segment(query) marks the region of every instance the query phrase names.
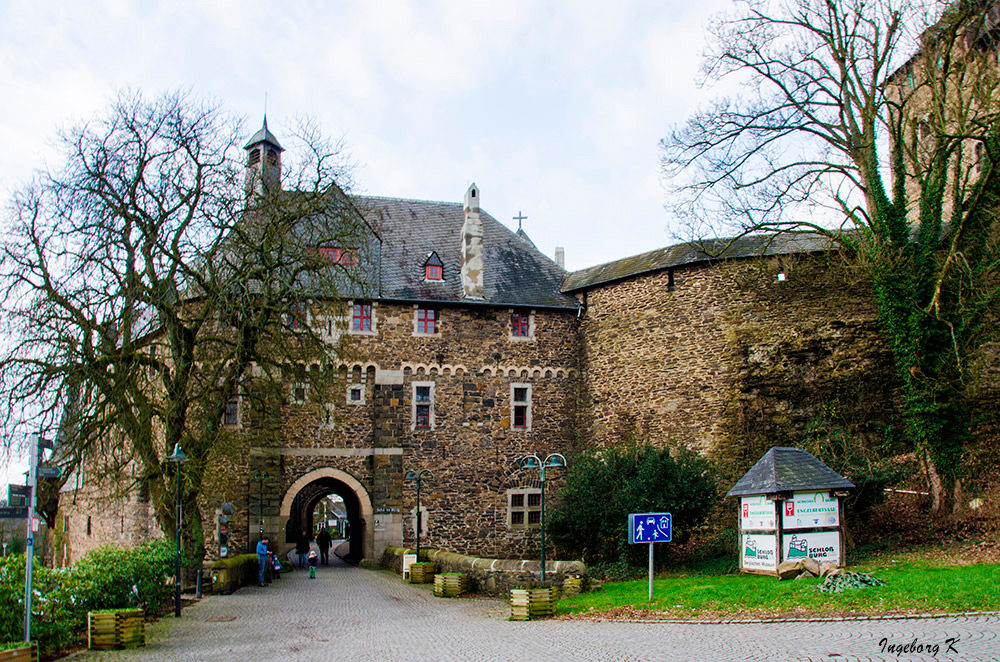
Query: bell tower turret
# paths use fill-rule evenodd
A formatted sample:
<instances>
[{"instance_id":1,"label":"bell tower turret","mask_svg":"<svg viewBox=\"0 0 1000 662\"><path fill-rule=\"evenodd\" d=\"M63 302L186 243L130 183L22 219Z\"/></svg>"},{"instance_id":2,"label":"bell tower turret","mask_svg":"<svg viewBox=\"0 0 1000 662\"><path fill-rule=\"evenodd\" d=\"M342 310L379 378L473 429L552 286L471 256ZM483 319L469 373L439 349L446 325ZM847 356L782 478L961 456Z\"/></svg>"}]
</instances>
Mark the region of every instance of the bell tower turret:
<instances>
[{"instance_id":1,"label":"bell tower turret","mask_svg":"<svg viewBox=\"0 0 1000 662\"><path fill-rule=\"evenodd\" d=\"M284 150L280 145L274 135L269 131L265 114L262 128L255 133L244 147L247 153L246 170L246 187L248 192L263 193L271 191L277 191L280 186L281 166L281 154Z\"/></svg>"}]
</instances>

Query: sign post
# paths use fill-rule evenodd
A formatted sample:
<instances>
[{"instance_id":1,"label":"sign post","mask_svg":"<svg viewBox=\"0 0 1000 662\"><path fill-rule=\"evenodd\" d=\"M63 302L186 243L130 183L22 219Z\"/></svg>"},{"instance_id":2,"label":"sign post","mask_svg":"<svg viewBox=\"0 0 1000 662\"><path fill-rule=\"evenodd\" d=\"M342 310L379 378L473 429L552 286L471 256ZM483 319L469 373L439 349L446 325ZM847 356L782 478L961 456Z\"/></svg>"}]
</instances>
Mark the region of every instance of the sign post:
<instances>
[{"instance_id":1,"label":"sign post","mask_svg":"<svg viewBox=\"0 0 1000 662\"><path fill-rule=\"evenodd\" d=\"M629 544L638 544L647 543L649 547L649 575L648 598L651 602L653 595L654 561L654 543L670 542L672 538L672 518L670 513L644 513L640 514L632 513L629 517Z\"/></svg>"},{"instance_id":2,"label":"sign post","mask_svg":"<svg viewBox=\"0 0 1000 662\"><path fill-rule=\"evenodd\" d=\"M35 509L37 497L37 466L40 437L32 434L29 438L29 470L27 479L28 497L27 504L25 576L25 586L24 603L25 607L24 620L24 642L31 642L32 584L32 576L34 552L34 534L32 524L35 518Z\"/></svg>"}]
</instances>

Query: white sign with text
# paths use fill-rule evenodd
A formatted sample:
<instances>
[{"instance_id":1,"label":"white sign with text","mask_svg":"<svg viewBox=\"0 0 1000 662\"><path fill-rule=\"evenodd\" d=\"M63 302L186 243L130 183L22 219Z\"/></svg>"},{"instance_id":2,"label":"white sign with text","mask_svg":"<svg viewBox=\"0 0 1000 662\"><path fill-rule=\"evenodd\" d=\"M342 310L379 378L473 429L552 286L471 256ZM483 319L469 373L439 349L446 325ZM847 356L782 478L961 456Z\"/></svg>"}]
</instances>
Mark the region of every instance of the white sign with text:
<instances>
[{"instance_id":1,"label":"white sign with text","mask_svg":"<svg viewBox=\"0 0 1000 662\"><path fill-rule=\"evenodd\" d=\"M759 496L741 497L740 504L740 524L742 529L774 530L776 525L775 508L775 502L767 500L764 495Z\"/></svg>"},{"instance_id":2,"label":"white sign with text","mask_svg":"<svg viewBox=\"0 0 1000 662\"><path fill-rule=\"evenodd\" d=\"M742 559L742 565L743 569L774 571L777 567L777 558L776 539L774 535L764 534L745 534L741 537Z\"/></svg>"},{"instance_id":3,"label":"white sign with text","mask_svg":"<svg viewBox=\"0 0 1000 662\"><path fill-rule=\"evenodd\" d=\"M782 525L784 530L839 526L839 517L838 498L829 496L827 492L795 492L792 499L784 501L782 508Z\"/></svg>"},{"instance_id":4,"label":"white sign with text","mask_svg":"<svg viewBox=\"0 0 1000 662\"><path fill-rule=\"evenodd\" d=\"M834 532L793 533L783 534L783 560L792 561L808 557L822 563L827 562L841 564L840 532Z\"/></svg>"}]
</instances>

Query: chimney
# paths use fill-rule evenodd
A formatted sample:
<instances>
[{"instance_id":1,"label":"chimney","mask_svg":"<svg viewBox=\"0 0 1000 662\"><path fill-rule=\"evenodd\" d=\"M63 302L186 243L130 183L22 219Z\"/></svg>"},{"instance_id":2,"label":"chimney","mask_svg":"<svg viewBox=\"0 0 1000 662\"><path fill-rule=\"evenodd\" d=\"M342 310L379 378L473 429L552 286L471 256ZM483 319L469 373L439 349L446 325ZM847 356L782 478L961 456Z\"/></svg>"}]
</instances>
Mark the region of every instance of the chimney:
<instances>
[{"instance_id":1,"label":"chimney","mask_svg":"<svg viewBox=\"0 0 1000 662\"><path fill-rule=\"evenodd\" d=\"M464 222L461 232L461 277L464 297L472 299L484 299L483 274L483 230L480 212L479 188L473 183L466 192L464 203Z\"/></svg>"},{"instance_id":2,"label":"chimney","mask_svg":"<svg viewBox=\"0 0 1000 662\"><path fill-rule=\"evenodd\" d=\"M565 269L565 259L564 248L557 246L555 249L555 261L559 267Z\"/></svg>"}]
</instances>

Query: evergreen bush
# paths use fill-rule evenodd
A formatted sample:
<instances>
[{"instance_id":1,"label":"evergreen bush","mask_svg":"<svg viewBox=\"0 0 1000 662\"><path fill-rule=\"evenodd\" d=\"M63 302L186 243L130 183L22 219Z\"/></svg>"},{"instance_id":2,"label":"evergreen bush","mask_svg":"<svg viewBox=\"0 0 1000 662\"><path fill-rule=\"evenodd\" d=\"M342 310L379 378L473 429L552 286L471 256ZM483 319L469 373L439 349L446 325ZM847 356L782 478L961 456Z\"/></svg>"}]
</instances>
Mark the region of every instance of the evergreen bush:
<instances>
[{"instance_id":1,"label":"evergreen bush","mask_svg":"<svg viewBox=\"0 0 1000 662\"><path fill-rule=\"evenodd\" d=\"M580 557L588 564L613 564L623 570L622 565L641 565L649 553L645 545L628 545L628 513L668 512L672 514L673 541L683 542L692 530L707 518L716 497L716 488L706 460L693 452L682 448L658 448L648 444L629 443L598 451L587 451L574 458L569 467L566 482L548 525L553 540L561 553ZM669 544L656 545L656 553L662 557L667 556Z\"/></svg>"},{"instance_id":2,"label":"evergreen bush","mask_svg":"<svg viewBox=\"0 0 1000 662\"><path fill-rule=\"evenodd\" d=\"M67 568L49 569L36 560L33 568L32 639L38 640L41 653L46 654L64 649L86 625L87 612L104 609L141 608L147 611L156 611L172 596L172 587L166 581L174 572L174 550L168 541L158 540L145 543L135 548L126 549L109 546L96 549L85 556L75 565ZM7 555L0 560L0 641L17 641L23 638L25 555Z\"/></svg>"}]
</instances>

